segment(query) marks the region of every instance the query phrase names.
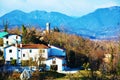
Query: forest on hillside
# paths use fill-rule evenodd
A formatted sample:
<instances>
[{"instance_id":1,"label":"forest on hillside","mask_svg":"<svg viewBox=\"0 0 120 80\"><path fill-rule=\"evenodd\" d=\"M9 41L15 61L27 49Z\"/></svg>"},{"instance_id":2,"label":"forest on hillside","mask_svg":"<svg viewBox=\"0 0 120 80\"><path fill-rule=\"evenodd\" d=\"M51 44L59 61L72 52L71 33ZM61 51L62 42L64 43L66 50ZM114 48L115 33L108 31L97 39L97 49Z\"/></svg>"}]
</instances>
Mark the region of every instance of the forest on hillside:
<instances>
[{"instance_id":1,"label":"forest on hillside","mask_svg":"<svg viewBox=\"0 0 120 80\"><path fill-rule=\"evenodd\" d=\"M8 32L12 34L17 34L22 35L22 40L23 44L48 44L53 45L59 47L63 49L65 49L67 57L66 58L68 66L67 64L67 66L71 68L84 68L86 70L90 69L91 73L92 78L93 77L95 76L94 73L95 71L99 71L104 75L112 75L113 78L117 76L120 77L120 57L119 59L120 53L120 44L118 40L118 42L112 41L93 41L89 39L83 38L79 36L71 34L68 34L63 31L62 32L59 28L55 28L48 33L44 34L42 30L34 27L29 27L22 25L22 27L20 28L17 27L12 29L6 30ZM106 57L109 53L110 57Z\"/></svg>"}]
</instances>

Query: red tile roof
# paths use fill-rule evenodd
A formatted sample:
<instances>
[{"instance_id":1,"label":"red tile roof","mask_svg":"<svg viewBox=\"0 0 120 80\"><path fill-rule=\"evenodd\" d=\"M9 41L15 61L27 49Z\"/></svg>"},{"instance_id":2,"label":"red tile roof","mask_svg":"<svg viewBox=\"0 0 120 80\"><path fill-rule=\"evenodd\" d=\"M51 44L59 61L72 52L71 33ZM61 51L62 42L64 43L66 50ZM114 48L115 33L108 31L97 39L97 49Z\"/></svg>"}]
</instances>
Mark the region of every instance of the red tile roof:
<instances>
[{"instance_id":1,"label":"red tile roof","mask_svg":"<svg viewBox=\"0 0 120 80\"><path fill-rule=\"evenodd\" d=\"M22 44L22 47L19 46L21 45L18 45L18 48L34 48L35 49L37 48L46 49L50 47L43 44Z\"/></svg>"}]
</instances>

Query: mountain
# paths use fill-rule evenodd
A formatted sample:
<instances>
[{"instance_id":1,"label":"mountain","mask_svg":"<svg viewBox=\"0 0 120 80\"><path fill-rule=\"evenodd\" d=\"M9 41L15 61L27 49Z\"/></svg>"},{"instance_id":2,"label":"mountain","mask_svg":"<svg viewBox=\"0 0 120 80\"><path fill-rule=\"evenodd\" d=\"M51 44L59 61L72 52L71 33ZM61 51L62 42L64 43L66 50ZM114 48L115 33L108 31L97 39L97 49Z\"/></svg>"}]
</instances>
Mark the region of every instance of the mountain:
<instances>
[{"instance_id":1,"label":"mountain","mask_svg":"<svg viewBox=\"0 0 120 80\"><path fill-rule=\"evenodd\" d=\"M46 21L51 23L51 28L56 27L54 26L61 27L62 27L66 30L64 31L68 31L68 33L76 34L78 35L92 39L109 39L116 38L119 33L120 29L120 7L118 6L113 6L115 7L103 8L97 9L97 10L93 12L88 14L81 17L74 17L68 16L64 14L56 12L54 12L38 11L38 10L30 12L31 13L26 13L19 10L15 10L11 12L4 15L5 16L0 17L0 26L2 26L3 22L3 20L5 20L9 21L10 24L8 24L12 27L18 25L16 26L21 26L23 24L27 25L31 25L40 27L45 28Z\"/></svg>"},{"instance_id":2,"label":"mountain","mask_svg":"<svg viewBox=\"0 0 120 80\"><path fill-rule=\"evenodd\" d=\"M75 32L77 29L77 34L82 35L84 34L90 37L95 38L102 38L100 39L107 38L112 38L118 36L120 29L120 7L116 6L108 8L97 9L95 12L89 14L76 19L76 20L70 23L71 27L73 27L78 26L75 28Z\"/></svg>"},{"instance_id":3,"label":"mountain","mask_svg":"<svg viewBox=\"0 0 120 80\"><path fill-rule=\"evenodd\" d=\"M68 21L71 21L75 19L71 17L57 12L51 12L49 13L45 11L38 11L38 10L30 12L31 13L26 13L19 10L15 10L11 12L4 15L5 16L0 17L0 24L2 27L3 21L4 20L10 21L9 22L11 27L12 26L17 26L15 25L21 26L22 24L29 25L40 26L44 28L45 28L45 24L48 22L50 22L52 27L59 26L61 26L68 23Z\"/></svg>"}]
</instances>

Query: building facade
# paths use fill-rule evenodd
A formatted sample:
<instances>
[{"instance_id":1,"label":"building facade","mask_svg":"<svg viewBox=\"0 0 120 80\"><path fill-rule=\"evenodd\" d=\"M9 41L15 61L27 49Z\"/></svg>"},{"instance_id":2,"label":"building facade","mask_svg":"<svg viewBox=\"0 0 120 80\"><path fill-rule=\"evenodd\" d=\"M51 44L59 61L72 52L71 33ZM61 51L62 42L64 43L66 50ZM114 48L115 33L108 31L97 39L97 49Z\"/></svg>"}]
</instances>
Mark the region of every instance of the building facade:
<instances>
[{"instance_id":1,"label":"building facade","mask_svg":"<svg viewBox=\"0 0 120 80\"><path fill-rule=\"evenodd\" d=\"M20 35L12 34L8 34L4 36L3 39L3 47L6 47L13 44L18 44L22 43L22 36Z\"/></svg>"},{"instance_id":2,"label":"building facade","mask_svg":"<svg viewBox=\"0 0 120 80\"><path fill-rule=\"evenodd\" d=\"M4 48L4 56L6 63L8 63L13 60L16 60L17 64L21 64L22 61L33 59L31 60L36 61L39 63L40 63L39 60L40 56L41 57L45 59L43 62L43 64L47 65L46 66L46 70L48 70L52 69L52 66L56 66L56 71L60 71L65 70L66 64L66 54L64 50L54 46L49 46L42 44L29 44L25 45L21 44L17 45L18 44L14 45L11 45Z\"/></svg>"}]
</instances>

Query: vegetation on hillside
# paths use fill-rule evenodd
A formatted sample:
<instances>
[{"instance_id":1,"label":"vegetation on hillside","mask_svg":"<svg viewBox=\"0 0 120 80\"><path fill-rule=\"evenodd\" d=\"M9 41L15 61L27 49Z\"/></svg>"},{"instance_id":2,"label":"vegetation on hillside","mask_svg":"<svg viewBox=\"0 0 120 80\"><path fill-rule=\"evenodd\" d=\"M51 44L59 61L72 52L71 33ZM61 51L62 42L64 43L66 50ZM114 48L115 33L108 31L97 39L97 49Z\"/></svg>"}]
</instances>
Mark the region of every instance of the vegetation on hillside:
<instances>
[{"instance_id":1,"label":"vegetation on hillside","mask_svg":"<svg viewBox=\"0 0 120 80\"><path fill-rule=\"evenodd\" d=\"M104 80L107 78L105 77L111 76L111 80L112 79L117 77L118 79L120 72L120 57L119 59L120 46L117 42L109 41L92 41L88 39L83 38L79 36L69 34L62 32L57 28L56 28L50 33L43 34L41 29L37 29L33 27L27 27L23 25L22 28L22 29L17 28L9 30L9 33L13 33L21 35L22 33L23 44L29 44L38 43L42 43L47 45L48 44L52 45L65 49L67 57L66 58L68 66L67 64L67 66L71 68L81 68L81 67L85 68L86 71L90 70L90 77L88 77L92 80L95 80L97 76L96 74L95 76L96 71L99 71L101 74L100 78ZM106 55L109 56L106 54L111 54L109 55L111 56L106 58Z\"/></svg>"}]
</instances>

